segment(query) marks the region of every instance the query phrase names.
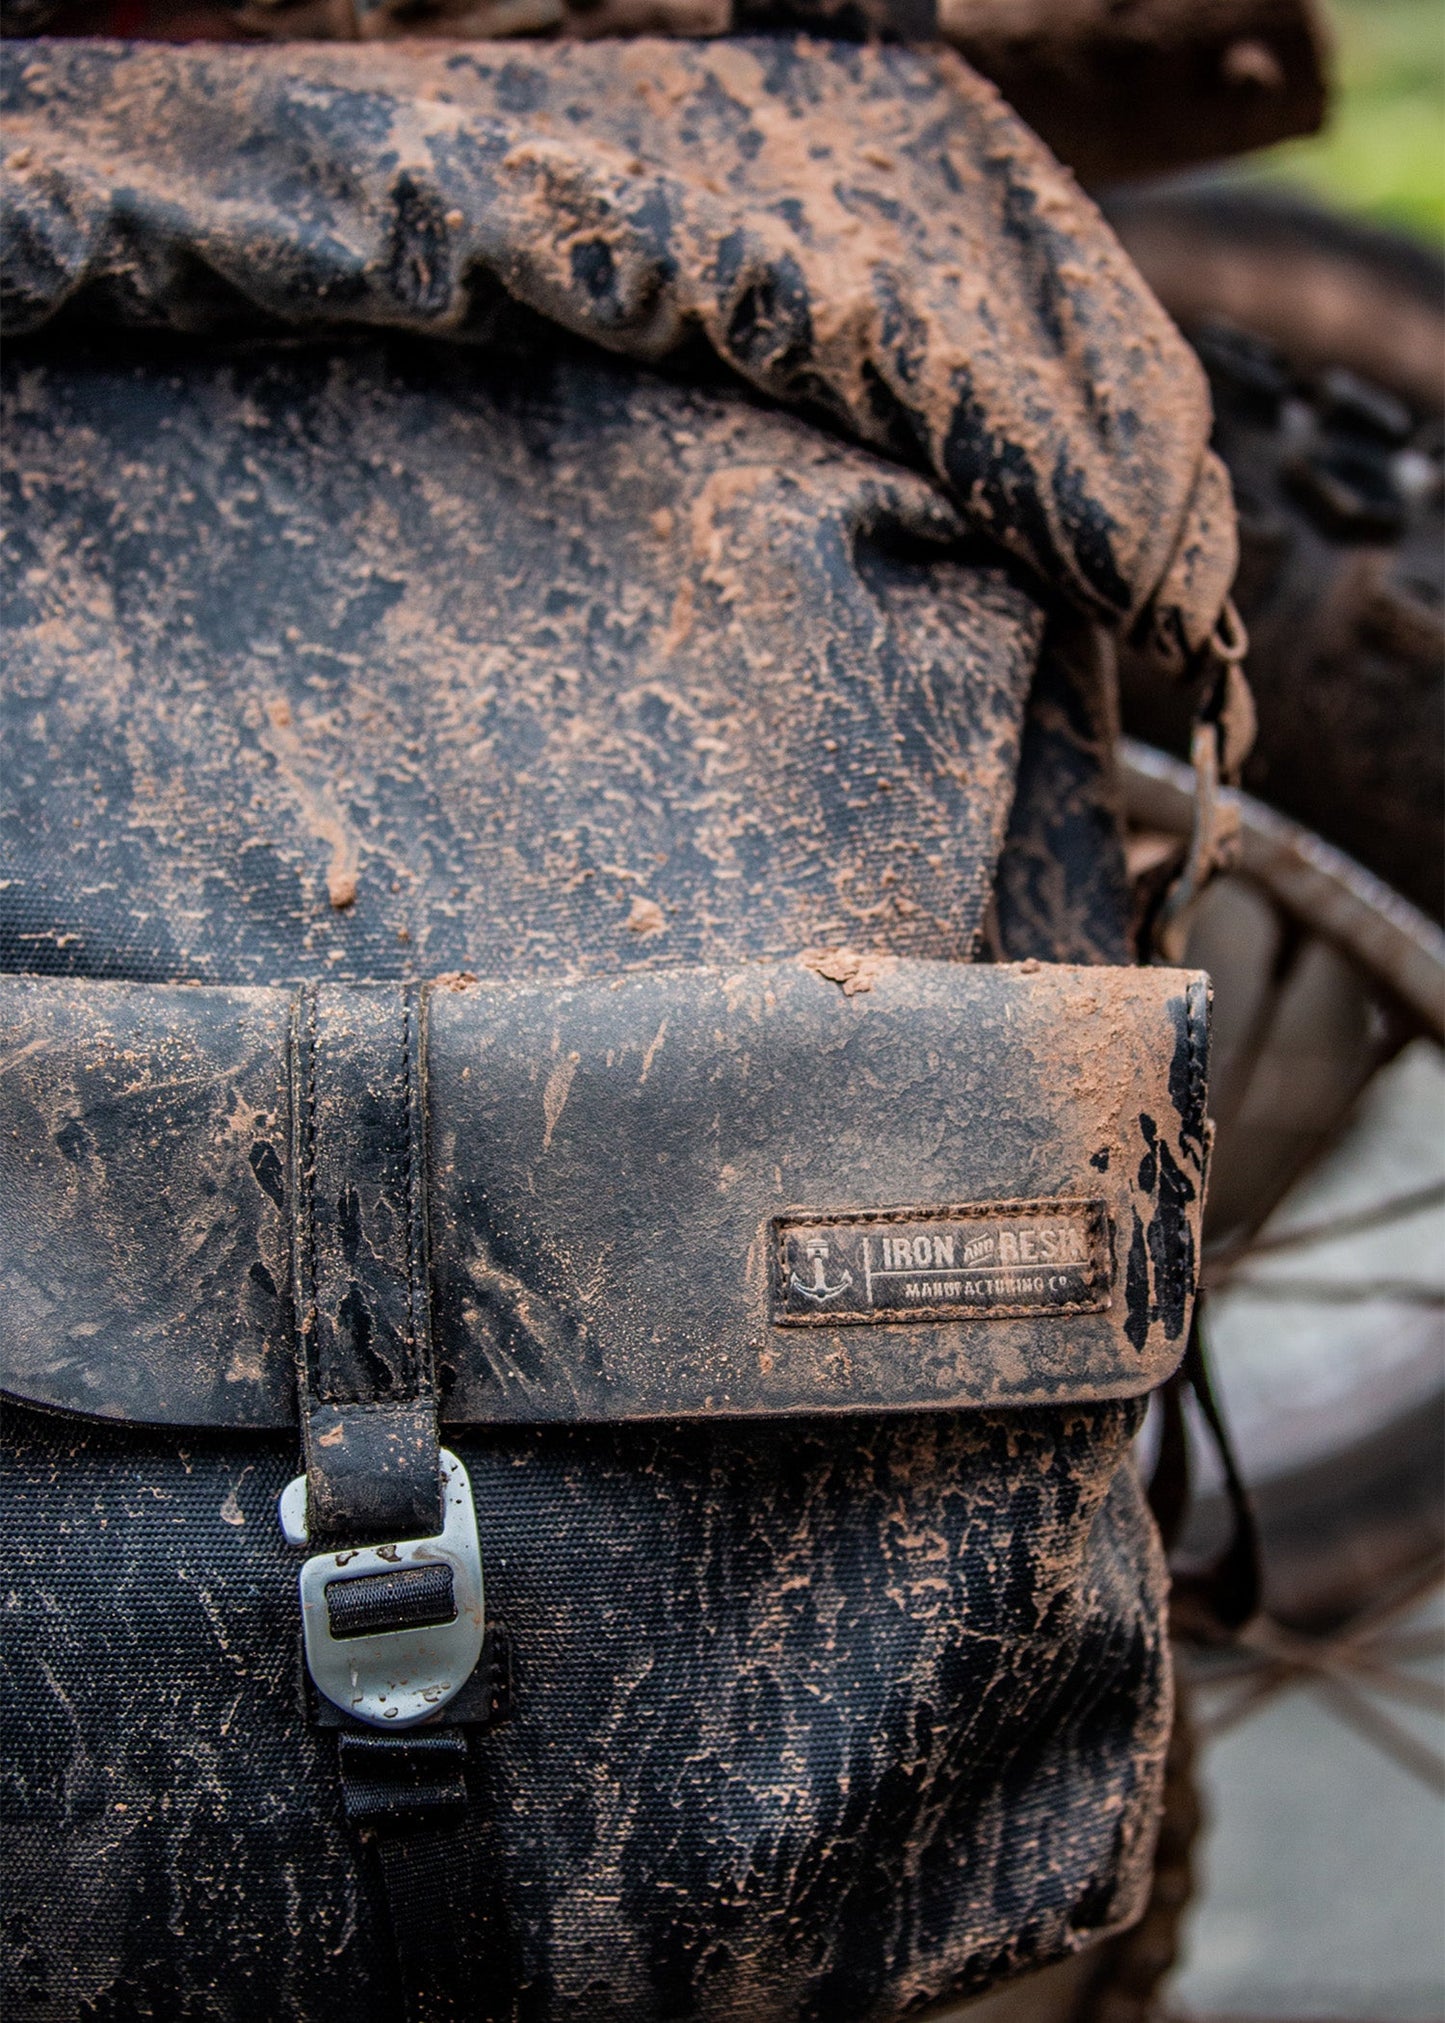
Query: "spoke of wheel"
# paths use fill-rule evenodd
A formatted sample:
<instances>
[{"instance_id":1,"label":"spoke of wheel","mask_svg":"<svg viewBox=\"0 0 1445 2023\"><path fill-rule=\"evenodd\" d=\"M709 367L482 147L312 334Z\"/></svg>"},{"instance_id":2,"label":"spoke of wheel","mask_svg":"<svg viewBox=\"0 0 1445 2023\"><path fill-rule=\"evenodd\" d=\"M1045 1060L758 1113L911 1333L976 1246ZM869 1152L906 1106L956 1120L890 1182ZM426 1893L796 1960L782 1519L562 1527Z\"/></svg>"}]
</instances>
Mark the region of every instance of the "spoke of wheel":
<instances>
[{"instance_id":1,"label":"spoke of wheel","mask_svg":"<svg viewBox=\"0 0 1445 2023\"><path fill-rule=\"evenodd\" d=\"M1376 1662L1361 1655L1350 1660L1343 1668L1356 1675L1361 1683L1380 1693L1437 1714L1445 1714L1445 1687L1437 1680L1419 1677L1396 1666Z\"/></svg>"},{"instance_id":2,"label":"spoke of wheel","mask_svg":"<svg viewBox=\"0 0 1445 2023\"><path fill-rule=\"evenodd\" d=\"M1366 1093L1378 1074L1391 1063L1411 1035L1404 1027L1390 1030L1376 1046L1367 1071L1362 1074L1347 1102L1338 1110L1321 1136L1305 1147L1292 1166L1280 1175L1267 1201L1256 1203L1248 1223L1236 1229L1221 1248L1231 1259L1251 1253L1270 1217L1291 1192L1323 1166L1358 1116ZM1288 971L1274 978L1267 1002L1268 1019L1261 1014L1252 1032L1251 1043L1262 1049L1288 979ZM1216 1136L1223 1135L1233 1117L1243 1110L1252 1077L1244 1077L1244 1087L1230 1107L1230 1118L1215 1116Z\"/></svg>"},{"instance_id":3,"label":"spoke of wheel","mask_svg":"<svg viewBox=\"0 0 1445 2023\"><path fill-rule=\"evenodd\" d=\"M1227 1288L1232 1293L1273 1301L1288 1301L1310 1305L1357 1304L1371 1302L1401 1304L1428 1308L1445 1307L1445 1289L1401 1280L1352 1281L1263 1279L1240 1274L1209 1283L1209 1290L1217 1294Z\"/></svg>"},{"instance_id":4,"label":"spoke of wheel","mask_svg":"<svg viewBox=\"0 0 1445 2023\"><path fill-rule=\"evenodd\" d=\"M1196 1680L1197 1691L1234 1687L1233 1695L1200 1725L1202 1734L1224 1734L1285 1686L1309 1682L1321 1676L1338 1678L1438 1711L1445 1709L1445 1687L1401 1669L1409 1660L1433 1657L1445 1646L1445 1625L1433 1625L1417 1631L1394 1631L1389 1625L1439 1587L1445 1564L1437 1561L1386 1595L1349 1627L1326 1637L1299 1633L1263 1615L1239 1634L1228 1654L1233 1661L1225 1674Z\"/></svg>"},{"instance_id":5,"label":"spoke of wheel","mask_svg":"<svg viewBox=\"0 0 1445 2023\"><path fill-rule=\"evenodd\" d=\"M1445 1795L1445 1760L1372 1702L1348 1680L1333 1672L1320 1672L1311 1682L1315 1690L1330 1702L1342 1718L1430 1789Z\"/></svg>"},{"instance_id":6,"label":"spoke of wheel","mask_svg":"<svg viewBox=\"0 0 1445 2023\"><path fill-rule=\"evenodd\" d=\"M1273 907L1279 935L1268 980L1246 1032L1244 1042L1238 1046L1227 1089L1216 1091L1210 1105L1217 1135L1229 1131L1244 1108L1281 1001L1306 939L1303 927L1266 895Z\"/></svg>"},{"instance_id":7,"label":"spoke of wheel","mask_svg":"<svg viewBox=\"0 0 1445 2023\"><path fill-rule=\"evenodd\" d=\"M1445 1625L1418 1631L1383 1635L1370 1641L1369 1648L1380 1657L1402 1663L1445 1655Z\"/></svg>"},{"instance_id":8,"label":"spoke of wheel","mask_svg":"<svg viewBox=\"0 0 1445 2023\"><path fill-rule=\"evenodd\" d=\"M1378 1599L1354 1617L1348 1629L1340 1632L1340 1640L1353 1646L1368 1641L1424 1600L1445 1582L1445 1554L1435 1553L1428 1562L1397 1582Z\"/></svg>"},{"instance_id":9,"label":"spoke of wheel","mask_svg":"<svg viewBox=\"0 0 1445 2023\"><path fill-rule=\"evenodd\" d=\"M1296 1656L1261 1659L1258 1672L1242 1684L1228 1701L1200 1722L1200 1734L1207 1740L1226 1734L1289 1686L1329 1681L1351 1692L1372 1691L1437 1714L1445 1712L1445 1688L1433 1680L1419 1678L1392 1666L1377 1663L1365 1656L1321 1645L1318 1649L1302 1648ZM1376 1709L1381 1720L1388 1719Z\"/></svg>"},{"instance_id":10,"label":"spoke of wheel","mask_svg":"<svg viewBox=\"0 0 1445 2023\"><path fill-rule=\"evenodd\" d=\"M1382 1068L1387 1068L1410 1035L1400 1031L1381 1044L1346 1105L1340 1109L1325 1133L1304 1147L1294 1163L1279 1175L1267 1202L1257 1202L1250 1221L1232 1235L1225 1246L1219 1246L1232 1258L1252 1253L1261 1233L1279 1206L1310 1175L1322 1167L1359 1114L1366 1092ZM1283 983L1271 1001L1272 1008L1283 991ZM1216 1135L1222 1135L1225 1126L1216 1121ZM1238 1107L1243 1110L1244 1097Z\"/></svg>"},{"instance_id":11,"label":"spoke of wheel","mask_svg":"<svg viewBox=\"0 0 1445 2023\"><path fill-rule=\"evenodd\" d=\"M1264 1664L1236 1690L1232 1698L1208 1716L1201 1716L1196 1724L1200 1741L1210 1741L1227 1734L1288 1686L1297 1682L1298 1674L1290 1668L1280 1665Z\"/></svg>"},{"instance_id":12,"label":"spoke of wheel","mask_svg":"<svg viewBox=\"0 0 1445 2023\"><path fill-rule=\"evenodd\" d=\"M1257 1256L1329 1241L1375 1229L1445 1203L1445 1179L1365 1208L1341 1213L1316 1222L1246 1243L1234 1243L1211 1250L1206 1245L1205 1256L1209 1262L1226 1267L1244 1255Z\"/></svg>"}]
</instances>

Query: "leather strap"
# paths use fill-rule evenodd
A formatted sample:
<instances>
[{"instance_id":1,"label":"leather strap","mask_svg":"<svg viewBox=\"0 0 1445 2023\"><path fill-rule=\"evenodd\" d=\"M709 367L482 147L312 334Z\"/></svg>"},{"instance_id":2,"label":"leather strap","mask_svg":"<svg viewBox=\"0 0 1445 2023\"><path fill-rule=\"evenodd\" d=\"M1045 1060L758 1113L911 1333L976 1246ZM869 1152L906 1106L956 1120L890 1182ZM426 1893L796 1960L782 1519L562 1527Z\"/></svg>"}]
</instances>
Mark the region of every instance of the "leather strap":
<instances>
[{"instance_id":1,"label":"leather strap","mask_svg":"<svg viewBox=\"0 0 1445 2023\"><path fill-rule=\"evenodd\" d=\"M423 994L413 986L305 987L298 996L293 1024L293 1262L297 1301L299 1385L311 1538L319 1548L430 1535L440 1529L437 1405L431 1351L424 1187L425 1050Z\"/></svg>"},{"instance_id":2,"label":"leather strap","mask_svg":"<svg viewBox=\"0 0 1445 2023\"><path fill-rule=\"evenodd\" d=\"M415 987L305 987L297 999L293 1028L293 1266L297 1297L299 1388L311 1543L322 1548L431 1535L441 1529L438 1421L431 1346L425 1204L425 1000ZM376 1845L408 2023L458 2023L473 2010L475 1894L468 1815L466 1732L456 1727L391 1735L345 1727L338 1736L338 1762L347 1819Z\"/></svg>"}]
</instances>

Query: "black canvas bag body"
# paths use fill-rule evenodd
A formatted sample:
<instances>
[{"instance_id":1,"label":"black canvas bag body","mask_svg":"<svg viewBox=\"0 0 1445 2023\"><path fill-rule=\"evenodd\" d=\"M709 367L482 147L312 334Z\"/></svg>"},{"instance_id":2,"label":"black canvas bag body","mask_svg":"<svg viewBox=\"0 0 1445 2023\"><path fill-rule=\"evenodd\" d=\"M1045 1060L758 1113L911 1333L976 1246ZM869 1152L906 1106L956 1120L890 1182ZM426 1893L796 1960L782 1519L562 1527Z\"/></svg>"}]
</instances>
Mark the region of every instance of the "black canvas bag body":
<instances>
[{"instance_id":1,"label":"black canvas bag body","mask_svg":"<svg viewBox=\"0 0 1445 2023\"><path fill-rule=\"evenodd\" d=\"M1109 779L1109 652L1096 619L977 531L941 482L786 410L699 355L659 372L605 354L524 307L472 347L370 329L244 327L235 288L199 287L208 240L164 270L133 202L126 300L189 301L190 333L118 331L114 275L10 348L5 367L8 570L0 1163L8 1521L7 1994L15 2015L63 2018L887 2018L1085 1947L1138 1916L1147 1889L1170 1706L1163 1562L1132 1454L1147 1399L1185 1352L1204 1187L1207 990L1197 975L1130 967L1126 883ZM15 89L60 131L117 90L114 58L35 49ZM477 1519L483 1601L460 1557L408 1557L466 1498ZM302 1653L299 1569L325 1555L326 1635ZM346 1657L399 1634L432 1656L405 1678ZM33 283L41 227L21 205L17 257ZM477 1633L465 1677L426 1638ZM50 222L84 207L52 178ZM382 143L350 101L357 150Z\"/></svg>"}]
</instances>

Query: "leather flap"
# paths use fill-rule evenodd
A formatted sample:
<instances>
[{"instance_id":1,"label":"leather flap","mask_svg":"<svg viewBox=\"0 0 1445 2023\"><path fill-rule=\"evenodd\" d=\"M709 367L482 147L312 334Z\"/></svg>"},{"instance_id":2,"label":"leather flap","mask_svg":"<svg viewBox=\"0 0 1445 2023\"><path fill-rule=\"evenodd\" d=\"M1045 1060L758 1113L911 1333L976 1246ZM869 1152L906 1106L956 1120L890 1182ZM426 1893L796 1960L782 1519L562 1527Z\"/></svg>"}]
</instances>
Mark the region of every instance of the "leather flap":
<instances>
[{"instance_id":1,"label":"leather flap","mask_svg":"<svg viewBox=\"0 0 1445 2023\"><path fill-rule=\"evenodd\" d=\"M1180 1360L1192 1303L1204 1179L1207 983L1179 971L806 959L727 970L652 971L572 985L476 984L427 992L424 1155L432 1333L444 1421L482 1423L1018 1405L1131 1395L1159 1384ZM5 1234L0 1356L7 1391L37 1405L148 1424L281 1427L296 1422L291 992L11 979L0 984L0 1198Z\"/></svg>"}]
</instances>

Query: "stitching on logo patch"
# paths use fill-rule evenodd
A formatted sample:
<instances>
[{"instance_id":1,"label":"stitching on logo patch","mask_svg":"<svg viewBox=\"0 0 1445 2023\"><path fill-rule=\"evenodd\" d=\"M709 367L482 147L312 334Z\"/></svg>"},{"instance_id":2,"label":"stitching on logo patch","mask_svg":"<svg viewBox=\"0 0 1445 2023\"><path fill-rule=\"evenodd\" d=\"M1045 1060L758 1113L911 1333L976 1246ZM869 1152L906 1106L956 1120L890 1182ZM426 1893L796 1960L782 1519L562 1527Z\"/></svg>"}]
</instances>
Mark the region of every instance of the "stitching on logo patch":
<instances>
[{"instance_id":1,"label":"stitching on logo patch","mask_svg":"<svg viewBox=\"0 0 1445 2023\"><path fill-rule=\"evenodd\" d=\"M1104 1202L1091 1199L1039 1199L920 1208L855 1211L790 1211L772 1220L772 1320L777 1326L875 1325L1074 1314L1108 1309L1113 1289L1113 1236Z\"/></svg>"}]
</instances>

